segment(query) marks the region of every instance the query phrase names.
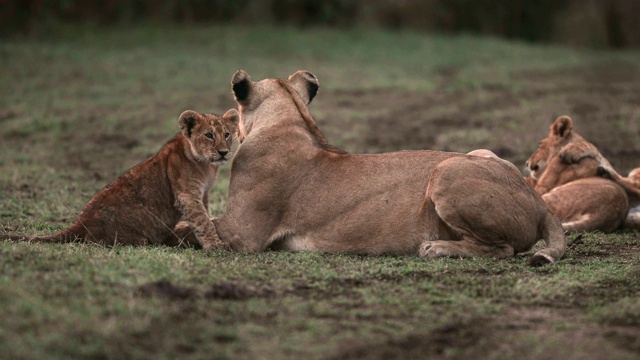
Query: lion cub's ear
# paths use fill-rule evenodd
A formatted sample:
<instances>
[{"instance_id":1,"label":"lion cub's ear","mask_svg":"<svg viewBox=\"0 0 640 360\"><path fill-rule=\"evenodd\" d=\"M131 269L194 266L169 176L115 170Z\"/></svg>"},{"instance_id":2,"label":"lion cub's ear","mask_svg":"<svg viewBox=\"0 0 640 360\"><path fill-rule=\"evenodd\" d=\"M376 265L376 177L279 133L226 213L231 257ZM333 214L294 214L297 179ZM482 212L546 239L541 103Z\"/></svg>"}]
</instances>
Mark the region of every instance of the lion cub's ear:
<instances>
[{"instance_id":1,"label":"lion cub's ear","mask_svg":"<svg viewBox=\"0 0 640 360\"><path fill-rule=\"evenodd\" d=\"M567 138L571 133L573 125L572 124L572 119L568 116L559 116L555 121L550 128L550 135L560 137Z\"/></svg>"},{"instance_id":2,"label":"lion cub's ear","mask_svg":"<svg viewBox=\"0 0 640 360\"><path fill-rule=\"evenodd\" d=\"M253 89L254 82L247 72L240 69L234 73L231 83L234 96L237 102L242 105L247 105L249 101L249 96Z\"/></svg>"},{"instance_id":3,"label":"lion cub's ear","mask_svg":"<svg viewBox=\"0 0 640 360\"><path fill-rule=\"evenodd\" d=\"M190 110L186 110L180 115L178 123L182 133L188 138L192 138L191 137L194 127L203 121L201 115L194 111Z\"/></svg>"},{"instance_id":4,"label":"lion cub's ear","mask_svg":"<svg viewBox=\"0 0 640 360\"><path fill-rule=\"evenodd\" d=\"M223 120L225 120L230 128L229 130L236 134L237 131L238 124L239 122L239 114L237 110L235 109L229 109L223 116Z\"/></svg>"},{"instance_id":5,"label":"lion cub's ear","mask_svg":"<svg viewBox=\"0 0 640 360\"><path fill-rule=\"evenodd\" d=\"M319 82L316 76L310 72L305 70L300 70L289 76L288 79L294 87L307 106L311 102L317 93L319 86Z\"/></svg>"}]
</instances>

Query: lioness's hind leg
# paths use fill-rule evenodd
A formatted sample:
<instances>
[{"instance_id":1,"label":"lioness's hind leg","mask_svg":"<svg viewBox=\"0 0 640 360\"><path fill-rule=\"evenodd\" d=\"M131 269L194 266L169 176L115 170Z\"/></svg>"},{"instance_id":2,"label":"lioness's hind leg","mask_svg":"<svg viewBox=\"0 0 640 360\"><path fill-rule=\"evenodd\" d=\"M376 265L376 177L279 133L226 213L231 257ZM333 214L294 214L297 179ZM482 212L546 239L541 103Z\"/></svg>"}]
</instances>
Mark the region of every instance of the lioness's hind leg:
<instances>
[{"instance_id":1,"label":"lioness's hind leg","mask_svg":"<svg viewBox=\"0 0 640 360\"><path fill-rule=\"evenodd\" d=\"M443 240L433 241L426 241L422 243L419 249L419 256L431 258L440 257L471 257L476 256L500 258L513 257L515 253L514 248L506 244L500 245L487 245L477 242L474 238L466 237L462 240L450 241Z\"/></svg>"},{"instance_id":2,"label":"lioness's hind leg","mask_svg":"<svg viewBox=\"0 0 640 360\"><path fill-rule=\"evenodd\" d=\"M449 159L442 162L434 170L429 180L425 197L434 204L435 215L431 212L430 216L436 216L463 240L457 241L432 243L430 248L426 249L427 243L421 250L425 256L482 256L498 258L505 258L521 252L528 251L537 241L543 237L540 233L540 218L549 211L542 201L524 181L521 175L510 164L493 159L469 156ZM558 231L562 231L558 221ZM443 239L440 235L437 239Z\"/></svg>"}]
</instances>

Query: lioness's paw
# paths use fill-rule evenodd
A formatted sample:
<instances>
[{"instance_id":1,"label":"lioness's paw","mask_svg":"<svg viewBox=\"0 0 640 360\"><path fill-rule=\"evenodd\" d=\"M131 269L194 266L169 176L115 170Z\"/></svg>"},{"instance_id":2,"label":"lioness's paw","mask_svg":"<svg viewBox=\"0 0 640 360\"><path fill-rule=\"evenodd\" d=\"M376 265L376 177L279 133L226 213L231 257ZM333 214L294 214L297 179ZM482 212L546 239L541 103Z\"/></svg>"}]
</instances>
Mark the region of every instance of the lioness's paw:
<instances>
[{"instance_id":1,"label":"lioness's paw","mask_svg":"<svg viewBox=\"0 0 640 360\"><path fill-rule=\"evenodd\" d=\"M422 257L426 257L427 255L428 250L431 248L431 244L429 243L424 244L424 243L420 246L419 251L419 256Z\"/></svg>"},{"instance_id":2,"label":"lioness's paw","mask_svg":"<svg viewBox=\"0 0 640 360\"><path fill-rule=\"evenodd\" d=\"M536 254L530 258L528 262L529 266L536 267L543 266L549 264L553 264L554 262L553 258L547 255L540 254Z\"/></svg>"},{"instance_id":3,"label":"lioness's paw","mask_svg":"<svg viewBox=\"0 0 640 360\"><path fill-rule=\"evenodd\" d=\"M447 256L447 254L445 250L435 242L425 242L420 246L419 251L419 256L422 257L429 257L431 258L436 257Z\"/></svg>"}]
</instances>

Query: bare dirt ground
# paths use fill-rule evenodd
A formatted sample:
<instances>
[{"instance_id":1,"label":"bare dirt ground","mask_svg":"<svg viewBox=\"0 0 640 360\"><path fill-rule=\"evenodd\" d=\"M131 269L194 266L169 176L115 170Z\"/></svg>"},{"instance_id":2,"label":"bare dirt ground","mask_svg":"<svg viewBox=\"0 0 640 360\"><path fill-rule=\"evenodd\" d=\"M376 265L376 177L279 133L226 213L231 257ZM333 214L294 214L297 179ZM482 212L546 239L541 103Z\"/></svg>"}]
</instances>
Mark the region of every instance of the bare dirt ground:
<instances>
[{"instance_id":1,"label":"bare dirt ground","mask_svg":"<svg viewBox=\"0 0 640 360\"><path fill-rule=\"evenodd\" d=\"M531 71L513 74L513 80L525 85L514 90L499 86L459 91L447 91L444 87L449 77L454 76L456 69L446 69L441 72L443 88L427 94L392 92L381 90L361 91L343 91L332 94L320 92L321 105L339 111L361 111L367 113L357 125L341 123L345 126L358 126L360 134L344 144L357 152L378 152L405 149L431 149L464 152L477 148L486 147L522 168L526 159L536 149L538 141L547 136L549 126L558 116L569 115L574 121L575 130L597 146L601 151L622 174L640 165L640 73L635 65L624 63L611 63L593 66L549 71ZM340 137L340 123L332 118L317 118L320 128L331 138Z\"/></svg>"}]
</instances>

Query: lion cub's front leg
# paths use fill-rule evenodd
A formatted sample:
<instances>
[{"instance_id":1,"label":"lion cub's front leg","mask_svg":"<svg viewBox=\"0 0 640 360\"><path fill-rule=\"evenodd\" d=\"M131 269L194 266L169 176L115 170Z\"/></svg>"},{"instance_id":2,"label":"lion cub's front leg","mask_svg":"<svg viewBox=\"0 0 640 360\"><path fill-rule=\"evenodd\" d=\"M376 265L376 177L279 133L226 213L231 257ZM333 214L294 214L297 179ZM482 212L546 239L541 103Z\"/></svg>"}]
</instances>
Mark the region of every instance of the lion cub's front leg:
<instances>
[{"instance_id":1,"label":"lion cub's front leg","mask_svg":"<svg viewBox=\"0 0 640 360\"><path fill-rule=\"evenodd\" d=\"M204 250L223 249L229 248L229 246L220 239L214 226L210 219L207 211L202 200L192 194L182 194L178 196L177 204L185 219L192 227L194 233Z\"/></svg>"}]
</instances>

